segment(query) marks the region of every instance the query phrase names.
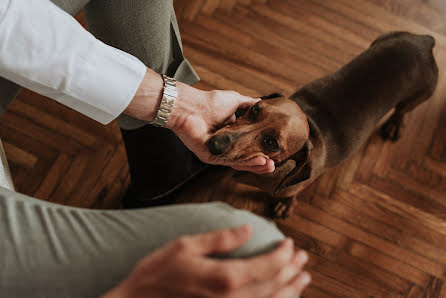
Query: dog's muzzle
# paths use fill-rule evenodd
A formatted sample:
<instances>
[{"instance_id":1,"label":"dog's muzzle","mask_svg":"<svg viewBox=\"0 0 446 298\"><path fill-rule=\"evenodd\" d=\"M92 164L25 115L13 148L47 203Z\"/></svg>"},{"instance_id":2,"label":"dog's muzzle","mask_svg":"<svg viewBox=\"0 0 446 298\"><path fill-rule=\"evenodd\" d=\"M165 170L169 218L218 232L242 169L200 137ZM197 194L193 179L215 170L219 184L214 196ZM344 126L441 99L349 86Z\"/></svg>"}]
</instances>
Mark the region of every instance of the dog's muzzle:
<instances>
[{"instance_id":1,"label":"dog's muzzle","mask_svg":"<svg viewBox=\"0 0 446 298\"><path fill-rule=\"evenodd\" d=\"M211 137L207 143L207 146L211 154L217 156L223 154L229 146L232 143L233 139L230 135L226 135L218 136L220 135L216 135L212 137Z\"/></svg>"}]
</instances>

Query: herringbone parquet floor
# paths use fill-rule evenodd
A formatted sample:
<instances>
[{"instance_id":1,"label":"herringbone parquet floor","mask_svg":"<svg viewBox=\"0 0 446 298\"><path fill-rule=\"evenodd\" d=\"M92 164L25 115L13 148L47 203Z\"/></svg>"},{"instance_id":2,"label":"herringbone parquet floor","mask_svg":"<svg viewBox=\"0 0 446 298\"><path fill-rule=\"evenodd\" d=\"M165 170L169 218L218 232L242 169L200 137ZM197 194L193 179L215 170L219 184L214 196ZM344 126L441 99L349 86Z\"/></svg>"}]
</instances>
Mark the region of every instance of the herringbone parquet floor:
<instances>
[{"instance_id":1,"label":"herringbone parquet floor","mask_svg":"<svg viewBox=\"0 0 446 298\"><path fill-rule=\"evenodd\" d=\"M434 35L437 41L435 54L440 70L440 79L435 95L409 115L404 135L397 143L384 142L375 134L356 155L339 167L328 171L298 197L298 207L289 219L276 222L283 231L294 238L296 245L307 250L311 257L309 268L314 281L303 297L446 297L446 8L446 3L441 0L174 0L183 38L185 55L192 63L203 80L196 86L205 89L232 89L251 96L259 96L278 91L288 96L307 82L334 71L361 52L380 34L392 30L403 30ZM58 203L93 208L117 208L129 179L124 150L116 124L104 127L58 104L25 90L20 95L0 121L0 136L3 140L18 191ZM262 213L264 195L255 190L233 183L227 170L215 169L185 188L179 201L195 201L224 200L234 205ZM198 187L199 183L214 187Z\"/></svg>"}]
</instances>

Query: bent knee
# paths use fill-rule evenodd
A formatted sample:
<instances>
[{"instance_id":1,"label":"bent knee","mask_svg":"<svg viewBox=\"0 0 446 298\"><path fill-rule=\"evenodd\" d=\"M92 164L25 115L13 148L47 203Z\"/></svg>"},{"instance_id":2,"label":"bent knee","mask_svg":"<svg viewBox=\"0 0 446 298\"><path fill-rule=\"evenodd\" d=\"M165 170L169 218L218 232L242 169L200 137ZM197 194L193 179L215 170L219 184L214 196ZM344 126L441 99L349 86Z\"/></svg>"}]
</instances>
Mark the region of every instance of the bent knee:
<instances>
[{"instance_id":1,"label":"bent knee","mask_svg":"<svg viewBox=\"0 0 446 298\"><path fill-rule=\"evenodd\" d=\"M267 252L273 249L285 238L283 234L272 221L254 214L246 210L242 210L236 209L224 203L218 202L209 204L216 213L223 212L218 217L220 221L219 224L220 228L229 227L227 228L248 224L252 227L253 231L252 236L246 244L226 256L231 257L250 257Z\"/></svg>"}]
</instances>

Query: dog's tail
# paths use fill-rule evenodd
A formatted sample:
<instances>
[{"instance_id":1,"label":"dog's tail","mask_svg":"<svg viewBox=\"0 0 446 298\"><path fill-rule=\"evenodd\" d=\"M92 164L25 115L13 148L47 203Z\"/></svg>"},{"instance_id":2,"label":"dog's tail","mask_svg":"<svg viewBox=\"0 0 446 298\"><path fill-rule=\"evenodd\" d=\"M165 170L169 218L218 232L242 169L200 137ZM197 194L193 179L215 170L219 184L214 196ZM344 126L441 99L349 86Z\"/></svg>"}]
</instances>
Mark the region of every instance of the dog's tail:
<instances>
[{"instance_id":1,"label":"dog's tail","mask_svg":"<svg viewBox=\"0 0 446 298\"><path fill-rule=\"evenodd\" d=\"M416 43L421 43L422 47L426 47L430 50L432 50L435 45L435 38L430 35L418 35L403 31L394 31L382 35L378 37L375 41L372 42L371 46L372 46L385 40L391 39L393 38L402 37L410 39Z\"/></svg>"},{"instance_id":2,"label":"dog's tail","mask_svg":"<svg viewBox=\"0 0 446 298\"><path fill-rule=\"evenodd\" d=\"M438 82L438 67L434 56L433 49L435 45L435 38L430 35L420 35L420 40L422 44L423 47L427 48L429 54L425 56L426 61L427 61L426 65L430 65L430 71L425 73L425 76L430 79L428 79L430 83L430 88L428 88L428 93L429 97L432 95L436 88L436 86Z\"/></svg>"},{"instance_id":3,"label":"dog's tail","mask_svg":"<svg viewBox=\"0 0 446 298\"><path fill-rule=\"evenodd\" d=\"M421 35L422 40L423 44L429 48L429 49L433 49L435 45L435 40L433 36L429 35Z\"/></svg>"}]
</instances>

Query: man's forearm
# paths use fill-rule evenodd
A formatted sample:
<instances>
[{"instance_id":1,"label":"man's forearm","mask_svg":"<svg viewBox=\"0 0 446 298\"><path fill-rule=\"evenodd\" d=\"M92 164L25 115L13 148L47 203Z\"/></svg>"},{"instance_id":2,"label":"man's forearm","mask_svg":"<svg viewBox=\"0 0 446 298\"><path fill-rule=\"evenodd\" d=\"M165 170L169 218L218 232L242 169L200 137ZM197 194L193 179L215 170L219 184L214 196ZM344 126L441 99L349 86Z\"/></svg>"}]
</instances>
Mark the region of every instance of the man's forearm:
<instances>
[{"instance_id":1,"label":"man's forearm","mask_svg":"<svg viewBox=\"0 0 446 298\"><path fill-rule=\"evenodd\" d=\"M163 91L163 80L161 75L152 70L147 67L146 73L135 95L125 110L124 113L138 119L143 120L150 122L155 118L157 110L161 100Z\"/></svg>"},{"instance_id":2,"label":"man's forearm","mask_svg":"<svg viewBox=\"0 0 446 298\"><path fill-rule=\"evenodd\" d=\"M164 88L164 84L162 76L149 68L147 68L146 73L135 95L125 110L124 113L135 118L149 122L151 122L155 117L160 104ZM189 115L199 112L203 112L203 102L205 99L207 92L195 88L181 82L176 82L178 94L176 99L168 121L166 127L175 131L185 120Z\"/></svg>"}]
</instances>

